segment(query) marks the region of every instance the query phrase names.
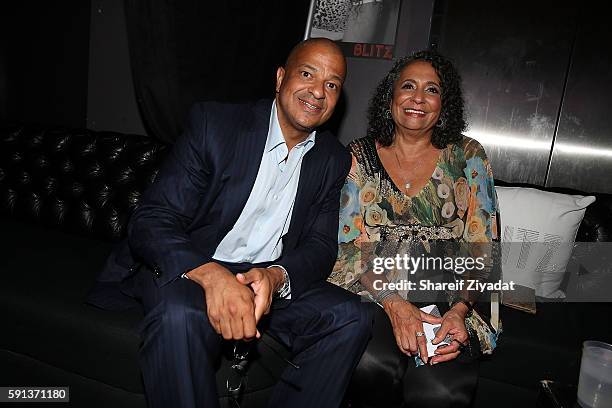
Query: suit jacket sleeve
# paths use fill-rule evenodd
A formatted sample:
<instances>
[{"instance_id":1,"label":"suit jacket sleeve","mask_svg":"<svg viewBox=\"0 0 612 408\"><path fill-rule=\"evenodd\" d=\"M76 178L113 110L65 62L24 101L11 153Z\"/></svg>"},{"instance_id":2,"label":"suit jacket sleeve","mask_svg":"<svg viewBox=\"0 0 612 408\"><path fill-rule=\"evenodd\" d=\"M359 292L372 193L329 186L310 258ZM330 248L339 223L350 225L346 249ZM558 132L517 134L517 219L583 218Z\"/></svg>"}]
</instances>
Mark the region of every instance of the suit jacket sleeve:
<instances>
[{"instance_id":1,"label":"suit jacket sleeve","mask_svg":"<svg viewBox=\"0 0 612 408\"><path fill-rule=\"evenodd\" d=\"M297 246L283 254L277 263L285 268L288 272L291 284L291 299L296 299L315 282L325 281L330 274L338 253L338 233L340 193L350 168L351 161L349 153L343 149L339 155L333 158L334 168L330 175L331 188L327 189L327 193L323 201L321 208L308 232L300 240Z\"/></svg>"},{"instance_id":2,"label":"suit jacket sleeve","mask_svg":"<svg viewBox=\"0 0 612 408\"><path fill-rule=\"evenodd\" d=\"M150 267L155 273L157 284L161 286L173 281L184 273L210 261L210 256L205 256L194 247L187 230L196 212L202 196L206 193L210 180L210 170L207 165L206 154L206 114L200 105L195 105L190 112L188 125L185 132L176 142L159 172L156 181L147 189L140 204L134 212L128 226L128 240L132 253Z\"/></svg>"}]
</instances>

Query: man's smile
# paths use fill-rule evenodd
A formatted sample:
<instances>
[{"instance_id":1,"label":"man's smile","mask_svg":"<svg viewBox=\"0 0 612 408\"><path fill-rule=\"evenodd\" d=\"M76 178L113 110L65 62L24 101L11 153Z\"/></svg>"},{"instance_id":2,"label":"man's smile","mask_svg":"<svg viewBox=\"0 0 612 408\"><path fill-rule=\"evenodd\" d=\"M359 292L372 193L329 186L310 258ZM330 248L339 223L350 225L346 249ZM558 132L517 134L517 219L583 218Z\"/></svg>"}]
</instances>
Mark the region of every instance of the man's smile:
<instances>
[{"instance_id":1,"label":"man's smile","mask_svg":"<svg viewBox=\"0 0 612 408\"><path fill-rule=\"evenodd\" d=\"M309 110L314 112L322 110L322 107L318 105L313 104L302 99L298 98L298 99L302 105L306 107Z\"/></svg>"}]
</instances>

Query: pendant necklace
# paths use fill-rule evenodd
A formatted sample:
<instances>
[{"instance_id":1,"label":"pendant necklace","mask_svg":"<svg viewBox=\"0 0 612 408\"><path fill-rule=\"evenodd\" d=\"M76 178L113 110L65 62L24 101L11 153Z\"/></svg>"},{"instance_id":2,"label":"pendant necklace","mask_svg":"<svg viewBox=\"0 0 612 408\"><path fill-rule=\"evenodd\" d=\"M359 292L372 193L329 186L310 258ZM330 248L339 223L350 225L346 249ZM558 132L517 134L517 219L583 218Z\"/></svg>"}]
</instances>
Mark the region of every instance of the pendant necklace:
<instances>
[{"instance_id":1,"label":"pendant necklace","mask_svg":"<svg viewBox=\"0 0 612 408\"><path fill-rule=\"evenodd\" d=\"M394 152L398 166L401 171L401 175L403 180L403 186L406 192L411 188L412 184L409 179L405 177L404 172L398 157L396 149L394 149ZM422 163L423 162L417 162L413 168L412 171L413 177L415 172L418 168L419 168Z\"/></svg>"}]
</instances>

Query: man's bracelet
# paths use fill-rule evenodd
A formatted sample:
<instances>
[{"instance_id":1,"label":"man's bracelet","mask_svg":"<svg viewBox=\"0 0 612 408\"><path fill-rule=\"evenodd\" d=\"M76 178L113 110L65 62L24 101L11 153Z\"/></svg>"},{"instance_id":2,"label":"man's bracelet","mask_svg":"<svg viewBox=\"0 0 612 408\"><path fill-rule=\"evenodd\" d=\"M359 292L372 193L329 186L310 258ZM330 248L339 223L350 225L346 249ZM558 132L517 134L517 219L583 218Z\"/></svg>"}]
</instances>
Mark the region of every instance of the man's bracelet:
<instances>
[{"instance_id":1,"label":"man's bracelet","mask_svg":"<svg viewBox=\"0 0 612 408\"><path fill-rule=\"evenodd\" d=\"M287 296L289 292L290 288L289 276L287 271L283 268L279 268L281 269L283 273L284 279L283 285L279 288L275 294L275 297L279 298L283 298Z\"/></svg>"}]
</instances>

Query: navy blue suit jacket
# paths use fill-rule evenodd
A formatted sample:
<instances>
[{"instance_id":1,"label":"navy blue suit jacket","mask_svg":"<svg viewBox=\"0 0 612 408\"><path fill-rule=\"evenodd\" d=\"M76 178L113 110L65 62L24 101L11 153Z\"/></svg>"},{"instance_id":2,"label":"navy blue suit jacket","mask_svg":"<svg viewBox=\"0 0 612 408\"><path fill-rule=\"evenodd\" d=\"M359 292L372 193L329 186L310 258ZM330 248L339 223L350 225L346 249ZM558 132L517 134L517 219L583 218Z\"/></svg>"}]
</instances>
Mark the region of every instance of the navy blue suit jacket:
<instances>
[{"instance_id":1,"label":"navy blue suit jacket","mask_svg":"<svg viewBox=\"0 0 612 408\"><path fill-rule=\"evenodd\" d=\"M254 185L267 137L272 101L261 101L254 104L223 104L210 102L197 104L192 109L186 130L173 147L154 183L148 188L129 221L127 241L120 244L110 257L98 280L105 282L120 282L144 264L153 272L159 287L168 284L185 273L211 260L216 247L237 221ZM283 238L282 257L275 262L288 270L294 300L313 283L327 279L337 256L337 239L340 192L351 164L350 153L328 132L318 132L314 147L304 156L289 230Z\"/></svg>"}]
</instances>

